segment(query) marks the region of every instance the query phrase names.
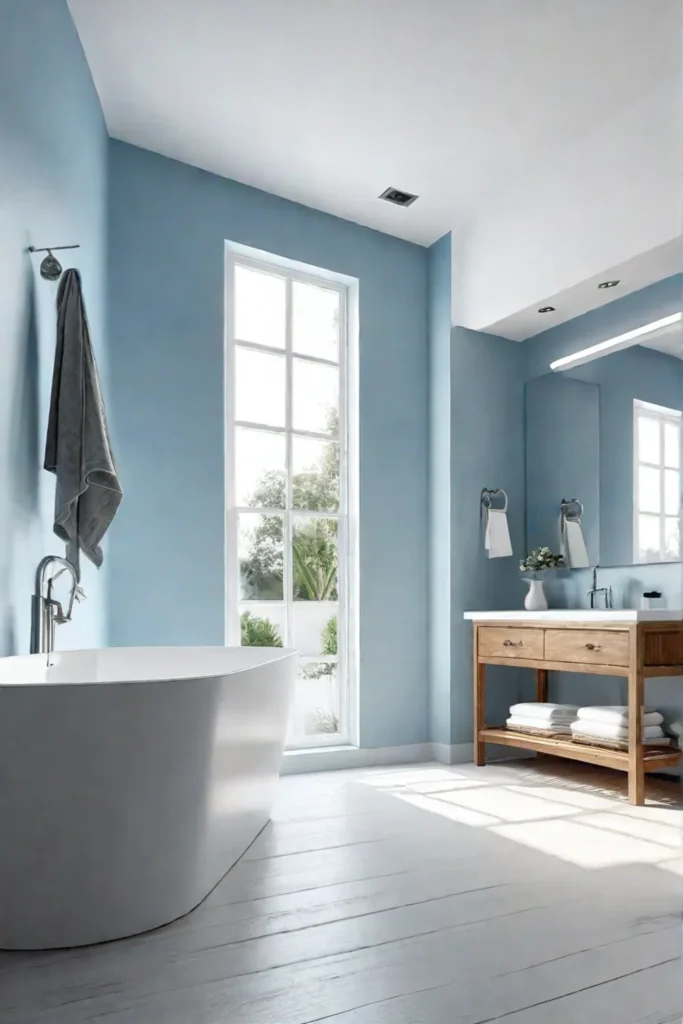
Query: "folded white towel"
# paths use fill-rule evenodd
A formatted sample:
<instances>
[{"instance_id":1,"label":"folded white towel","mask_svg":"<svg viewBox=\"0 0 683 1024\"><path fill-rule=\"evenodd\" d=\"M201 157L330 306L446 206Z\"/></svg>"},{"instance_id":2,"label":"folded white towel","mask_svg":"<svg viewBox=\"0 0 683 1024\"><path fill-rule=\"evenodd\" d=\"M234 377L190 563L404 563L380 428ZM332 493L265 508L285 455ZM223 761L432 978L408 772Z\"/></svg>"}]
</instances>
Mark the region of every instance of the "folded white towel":
<instances>
[{"instance_id":1,"label":"folded white towel","mask_svg":"<svg viewBox=\"0 0 683 1024\"><path fill-rule=\"evenodd\" d=\"M517 727L524 729L532 728L545 732L551 732L560 735L571 735L570 722L544 722L540 719L529 716L511 715L507 720L506 724L509 728L513 729Z\"/></svg>"},{"instance_id":2,"label":"folded white towel","mask_svg":"<svg viewBox=\"0 0 683 1024\"><path fill-rule=\"evenodd\" d=\"M510 707L510 715L518 715L531 718L545 722L573 722L577 716L578 707L574 706L539 702L518 703Z\"/></svg>"},{"instance_id":3,"label":"folded white towel","mask_svg":"<svg viewBox=\"0 0 683 1024\"><path fill-rule=\"evenodd\" d=\"M571 724L571 732L602 738L622 741L628 739L628 728L602 722L580 719ZM643 739L653 739L660 738L664 735L660 725L653 725L643 727L642 734Z\"/></svg>"},{"instance_id":4,"label":"folded white towel","mask_svg":"<svg viewBox=\"0 0 683 1024\"><path fill-rule=\"evenodd\" d=\"M489 558L494 558L511 556L513 552L511 543L506 511L498 509L489 509L487 515L485 537L485 548L488 553Z\"/></svg>"},{"instance_id":5,"label":"folded white towel","mask_svg":"<svg viewBox=\"0 0 683 1024\"><path fill-rule=\"evenodd\" d=\"M619 727L626 727L628 723L628 708L624 706L587 706L579 709L577 715L578 720L587 720L615 725ZM643 716L643 726L650 726L661 725L664 720L662 715L657 711L650 711L646 710Z\"/></svg>"},{"instance_id":6,"label":"folded white towel","mask_svg":"<svg viewBox=\"0 0 683 1024\"><path fill-rule=\"evenodd\" d=\"M562 517L562 534L561 543L566 563L570 568L585 568L591 566L584 538L580 521L569 521Z\"/></svg>"}]
</instances>

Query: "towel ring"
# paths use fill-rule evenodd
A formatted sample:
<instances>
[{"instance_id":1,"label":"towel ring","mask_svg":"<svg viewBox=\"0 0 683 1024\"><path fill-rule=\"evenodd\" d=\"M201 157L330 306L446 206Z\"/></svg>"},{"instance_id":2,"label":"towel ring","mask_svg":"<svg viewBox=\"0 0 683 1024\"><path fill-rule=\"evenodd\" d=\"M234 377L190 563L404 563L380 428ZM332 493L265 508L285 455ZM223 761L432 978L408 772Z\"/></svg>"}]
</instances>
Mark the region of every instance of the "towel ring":
<instances>
[{"instance_id":1,"label":"towel ring","mask_svg":"<svg viewBox=\"0 0 683 1024\"><path fill-rule=\"evenodd\" d=\"M493 509L498 511L507 512L508 504L508 497L505 491L501 488L497 488L491 489L487 488L483 488L480 498L481 507L486 510ZM498 508L492 504L494 498L503 500L503 504L502 508Z\"/></svg>"},{"instance_id":2,"label":"towel ring","mask_svg":"<svg viewBox=\"0 0 683 1024\"><path fill-rule=\"evenodd\" d=\"M576 498L568 499L563 498L561 504L561 516L567 521L580 521L584 513L584 508L582 503Z\"/></svg>"}]
</instances>

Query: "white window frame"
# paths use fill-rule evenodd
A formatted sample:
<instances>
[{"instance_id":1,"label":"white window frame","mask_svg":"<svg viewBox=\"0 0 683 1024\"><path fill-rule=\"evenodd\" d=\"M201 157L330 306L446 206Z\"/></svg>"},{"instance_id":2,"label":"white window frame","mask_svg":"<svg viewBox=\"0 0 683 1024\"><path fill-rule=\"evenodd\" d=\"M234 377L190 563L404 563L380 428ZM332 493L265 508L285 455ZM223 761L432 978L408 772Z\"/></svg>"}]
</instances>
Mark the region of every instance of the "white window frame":
<instances>
[{"instance_id":1,"label":"white window frame","mask_svg":"<svg viewBox=\"0 0 683 1024\"><path fill-rule=\"evenodd\" d=\"M681 561L680 540L678 556L674 559L666 557L665 533L667 520L676 517L665 512L665 470L677 470L679 477L679 494L680 496L681 474L680 457L683 453L679 445L679 467L667 465L665 459L665 425L672 425L681 431L682 419L681 411L635 399L634 403L633 424L633 556L634 564L643 564L640 554L639 519L640 514L658 517L660 539L659 562L677 562ZM639 503L639 470L641 466L660 470L660 513L654 513L641 509ZM649 462L640 458L638 421L641 417L658 421L660 430L660 458L658 463Z\"/></svg>"},{"instance_id":2,"label":"white window frame","mask_svg":"<svg viewBox=\"0 0 683 1024\"><path fill-rule=\"evenodd\" d=\"M284 601L272 602L285 608L285 646L290 646L293 612L292 532L294 517L337 519L338 656L301 656L301 664L327 662L336 663L339 698L339 732L297 737L287 748L292 750L357 743L358 728L357 665L357 602L358 580L357 555L357 444L355 409L349 410L357 401L354 351L349 339L356 335L357 298L352 280L314 268L302 270L292 261L277 258L233 243L226 243L225 278L225 469L226 525L225 636L227 645L239 646L241 641L240 620L240 577L238 543L239 513L264 514L283 518L284 561L283 584ZM308 512L291 508L293 438L297 436L330 441L330 435L292 428L292 383L294 358L333 367L339 371L339 408L340 490L338 512ZM235 467L236 430L242 426L286 437L286 499L284 510L236 506ZM286 328L284 349L240 340L234 336L234 278L236 265L283 277L286 284ZM285 424L283 428L235 419L235 352L238 347L278 356L286 360L286 399ZM294 352L292 342L292 285L295 280L335 290L339 295L339 362Z\"/></svg>"}]
</instances>

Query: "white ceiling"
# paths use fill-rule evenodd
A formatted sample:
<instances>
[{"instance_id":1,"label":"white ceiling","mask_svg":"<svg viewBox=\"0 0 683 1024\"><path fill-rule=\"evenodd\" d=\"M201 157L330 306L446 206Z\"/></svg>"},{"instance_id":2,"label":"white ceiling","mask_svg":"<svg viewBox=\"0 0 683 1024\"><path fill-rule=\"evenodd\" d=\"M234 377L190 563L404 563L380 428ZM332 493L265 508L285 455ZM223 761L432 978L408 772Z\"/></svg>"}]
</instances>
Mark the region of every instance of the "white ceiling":
<instances>
[{"instance_id":1,"label":"white ceiling","mask_svg":"<svg viewBox=\"0 0 683 1024\"><path fill-rule=\"evenodd\" d=\"M429 0L257 0L69 0L112 136L426 245L469 218L486 197L552 148L592 129L678 67L680 0ZM421 199L406 211L380 202L376 196L390 185L418 193Z\"/></svg>"},{"instance_id":2,"label":"white ceiling","mask_svg":"<svg viewBox=\"0 0 683 1024\"><path fill-rule=\"evenodd\" d=\"M511 315L487 326L487 332L516 341L522 341L586 312L593 310L673 275L683 272L683 248L680 237L668 243L647 251L619 265L606 268L597 275L587 278L561 292L543 297L542 301L515 312ZM598 288L599 283L618 279L619 283L615 288L603 289ZM543 306L553 306L555 311L540 314L538 309ZM683 309L683 293L680 304Z\"/></svg>"},{"instance_id":3,"label":"white ceiling","mask_svg":"<svg viewBox=\"0 0 683 1024\"><path fill-rule=\"evenodd\" d=\"M624 289L635 290L677 270L681 259L683 120L681 116L682 79L680 66L676 75L645 90L637 102L613 112L597 129L551 153L527 172L523 181L512 182L505 191L492 197L454 251L453 321L474 329L506 334L516 339L538 333L540 322L549 323L536 312L540 306L555 305L554 322L560 323L600 304L603 297L595 285L601 280L620 278ZM609 300L624 293L621 284Z\"/></svg>"},{"instance_id":4,"label":"white ceiling","mask_svg":"<svg viewBox=\"0 0 683 1024\"><path fill-rule=\"evenodd\" d=\"M683 360L683 328L681 323L677 323L652 334L645 340L641 342L641 345Z\"/></svg>"},{"instance_id":5,"label":"white ceiling","mask_svg":"<svg viewBox=\"0 0 683 1024\"><path fill-rule=\"evenodd\" d=\"M579 221L593 163L603 168L595 187L604 188L607 161L599 146L616 153L619 126L647 95L652 107L640 115L649 124L660 94L681 96L681 0L380 0L68 0L92 70L111 136L418 243L429 244L451 229L456 240L475 238L469 252L471 307L462 322L489 331L498 322L509 338L537 330L534 307L575 289L603 267L576 257L565 274L542 274L570 241L568 236ZM609 251L609 266L630 263L629 291L652 281L653 260L633 264L633 245L593 246L592 233L607 229L598 212L574 239L578 255ZM533 219L547 226L556 212L565 218L553 237L536 232L536 252L516 251ZM562 321L595 305L593 287L587 285L557 307ZM399 209L376 198L388 185L420 194L410 209ZM565 153L583 155L567 181L559 181ZM510 242L496 236L506 214L521 210L527 222L509 219ZM643 244L643 252L671 240L660 225ZM547 175L558 182L535 213L533 204ZM650 216L633 187L620 198ZM503 282L513 269L527 279L511 280L505 296ZM640 191L652 191L652 173Z\"/></svg>"}]
</instances>

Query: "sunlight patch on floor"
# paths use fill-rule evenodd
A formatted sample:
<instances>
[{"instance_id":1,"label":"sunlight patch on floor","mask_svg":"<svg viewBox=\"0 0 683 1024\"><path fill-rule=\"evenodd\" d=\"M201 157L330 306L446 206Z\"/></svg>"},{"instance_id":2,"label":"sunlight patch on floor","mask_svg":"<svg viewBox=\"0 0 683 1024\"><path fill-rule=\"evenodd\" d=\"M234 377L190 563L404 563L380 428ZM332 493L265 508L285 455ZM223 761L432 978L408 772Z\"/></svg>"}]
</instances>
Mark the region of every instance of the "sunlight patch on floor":
<instances>
[{"instance_id":1,"label":"sunlight patch on floor","mask_svg":"<svg viewBox=\"0 0 683 1024\"><path fill-rule=\"evenodd\" d=\"M412 806L438 814L442 817L460 824L476 827L484 827L499 824L501 819L477 811L454 805L439 803L433 798L419 795L396 794L402 801Z\"/></svg>"},{"instance_id":2,"label":"sunlight patch on floor","mask_svg":"<svg viewBox=\"0 0 683 1024\"><path fill-rule=\"evenodd\" d=\"M673 807L650 806L638 807L627 804L619 807L619 813L627 816L636 818L647 821L656 822L676 827L679 831L683 831L683 810Z\"/></svg>"},{"instance_id":3,"label":"sunlight patch on floor","mask_svg":"<svg viewBox=\"0 0 683 1024\"><path fill-rule=\"evenodd\" d=\"M434 798L493 816L504 822L526 822L575 814L575 809L565 804L557 803L512 791L506 787L496 788L486 787L480 790L442 794Z\"/></svg>"},{"instance_id":4,"label":"sunlight patch on floor","mask_svg":"<svg viewBox=\"0 0 683 1024\"><path fill-rule=\"evenodd\" d=\"M445 781L418 783L412 784L409 788L410 791L427 795L432 794L434 795L439 794L446 793L460 789L472 789L486 786L489 784L482 780L464 779L459 779L450 778L448 785Z\"/></svg>"},{"instance_id":5,"label":"sunlight patch on floor","mask_svg":"<svg viewBox=\"0 0 683 1024\"><path fill-rule=\"evenodd\" d=\"M514 792L523 793L543 799L549 799L556 802L566 804L580 810L614 810L614 797L604 797L585 791L568 789L558 786L524 786L510 785L509 789Z\"/></svg>"},{"instance_id":6,"label":"sunlight patch on floor","mask_svg":"<svg viewBox=\"0 0 683 1024\"><path fill-rule=\"evenodd\" d=\"M596 827L648 841L677 850L681 850L681 834L679 828L673 824L667 825L617 813L597 813L589 817L576 819Z\"/></svg>"},{"instance_id":7,"label":"sunlight patch on floor","mask_svg":"<svg viewBox=\"0 0 683 1024\"><path fill-rule=\"evenodd\" d=\"M683 874L683 859L671 857L673 852L681 849L681 831L683 811L672 806L634 807L625 802L619 789L609 790L610 780L596 776L594 782L583 777L555 779L544 771L526 766L487 768L485 777L481 771L468 766L459 771L429 767L389 772L367 779L368 783L403 802L461 825L488 830L503 838L586 869L594 869L635 864L650 864L675 874ZM674 800L673 793L664 798Z\"/></svg>"},{"instance_id":8,"label":"sunlight patch on floor","mask_svg":"<svg viewBox=\"0 0 683 1024\"><path fill-rule=\"evenodd\" d=\"M401 770L386 772L376 776L370 775L362 779L364 784L380 789L393 787L397 785L404 786L410 786L414 784L439 782L444 783L451 782L455 779L464 778L460 774L444 769L433 767L426 767L421 769Z\"/></svg>"},{"instance_id":9,"label":"sunlight patch on floor","mask_svg":"<svg viewBox=\"0 0 683 1024\"><path fill-rule=\"evenodd\" d=\"M656 864L671 857L670 847L612 832L583 823L563 819L511 825L493 826L490 831L504 838L510 839L520 844L584 868L593 869L643 863Z\"/></svg>"}]
</instances>

